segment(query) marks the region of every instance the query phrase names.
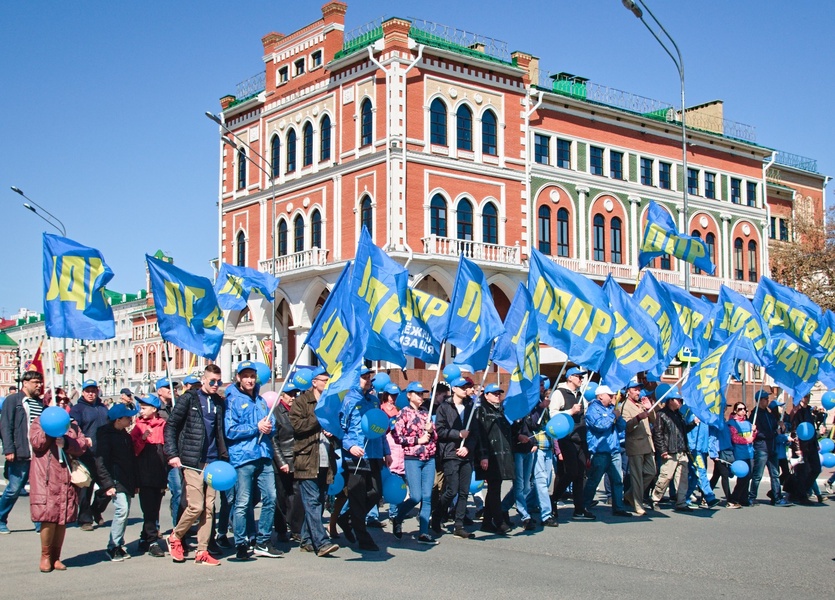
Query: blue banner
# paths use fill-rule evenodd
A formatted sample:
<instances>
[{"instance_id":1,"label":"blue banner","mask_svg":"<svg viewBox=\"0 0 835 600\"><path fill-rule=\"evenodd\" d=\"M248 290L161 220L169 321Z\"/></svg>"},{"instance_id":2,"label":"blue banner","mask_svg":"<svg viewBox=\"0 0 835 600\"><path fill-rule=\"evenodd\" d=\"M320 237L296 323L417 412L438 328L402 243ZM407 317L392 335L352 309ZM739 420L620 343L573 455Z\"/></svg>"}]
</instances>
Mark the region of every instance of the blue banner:
<instances>
[{"instance_id":1,"label":"blue banner","mask_svg":"<svg viewBox=\"0 0 835 600\"><path fill-rule=\"evenodd\" d=\"M323 429L341 439L343 434L339 421L339 410L346 393L359 382L359 374L368 335L368 328L359 326L355 314L355 307L351 299L351 262L347 263L310 329L306 342L318 358L322 367L326 370L330 378L327 386L318 401L314 411Z\"/></svg>"},{"instance_id":2,"label":"blue banner","mask_svg":"<svg viewBox=\"0 0 835 600\"><path fill-rule=\"evenodd\" d=\"M703 347L706 351L712 328L710 321L713 310L713 304L704 299L697 298L683 289L663 282L658 283L667 293L672 302L678 316L678 320L685 338L685 345L690 356L699 358L704 355L699 352Z\"/></svg>"},{"instance_id":3,"label":"blue banner","mask_svg":"<svg viewBox=\"0 0 835 600\"><path fill-rule=\"evenodd\" d=\"M835 388L835 314L828 310L823 313L819 329L822 333L820 343L820 347L823 352L819 370L819 380L830 389Z\"/></svg>"},{"instance_id":4,"label":"blue banner","mask_svg":"<svg viewBox=\"0 0 835 600\"><path fill-rule=\"evenodd\" d=\"M734 371L736 359L735 349L743 331L739 330L715 347L692 369L686 381L682 386L682 394L685 400L684 402L702 422L716 426L721 424L724 419L726 400L726 391L729 380Z\"/></svg>"},{"instance_id":5,"label":"blue banner","mask_svg":"<svg viewBox=\"0 0 835 600\"><path fill-rule=\"evenodd\" d=\"M736 358L762 366L766 366L770 360L769 355L769 334L762 321L759 314L748 299L728 287L721 285L715 311L715 318L710 343L711 347L724 341L737 331L742 331L735 352Z\"/></svg>"},{"instance_id":6,"label":"blue banner","mask_svg":"<svg viewBox=\"0 0 835 600\"><path fill-rule=\"evenodd\" d=\"M660 363L665 366L670 364L676 355L688 342L688 336L684 334L676 307L666 290L655 278L651 271L646 271L635 291L632 298L653 320L658 327L661 346L661 358Z\"/></svg>"},{"instance_id":7,"label":"blue banner","mask_svg":"<svg viewBox=\"0 0 835 600\"><path fill-rule=\"evenodd\" d=\"M690 263L712 275L715 273L715 267L709 257L707 246L700 238L679 233L670 214L654 201L650 201L647 214L647 221L639 254L639 269L642 269L655 258L668 254Z\"/></svg>"},{"instance_id":8,"label":"blue banner","mask_svg":"<svg viewBox=\"0 0 835 600\"><path fill-rule=\"evenodd\" d=\"M602 289L608 298L610 310L615 320L615 332L605 359L599 369L602 381L615 390L624 387L634 375L641 371L646 371L659 377L667 365L661 362L663 355L658 327L650 316L646 314L609 274Z\"/></svg>"},{"instance_id":9,"label":"blue banner","mask_svg":"<svg viewBox=\"0 0 835 600\"><path fill-rule=\"evenodd\" d=\"M570 360L596 372L604 360L614 333L614 319L609 309L608 300L599 286L585 277L558 265L533 247L531 253L528 288L531 292L542 341L566 354Z\"/></svg>"},{"instance_id":10,"label":"blue banner","mask_svg":"<svg viewBox=\"0 0 835 600\"><path fill-rule=\"evenodd\" d=\"M818 326L822 319L822 309L803 294L793 289L777 283L767 277L761 277L752 305L759 313L765 325L772 334L784 333L807 345L816 345L820 340L822 334Z\"/></svg>"},{"instance_id":11,"label":"blue banner","mask_svg":"<svg viewBox=\"0 0 835 600\"><path fill-rule=\"evenodd\" d=\"M207 278L191 274L167 262L146 255L157 318L160 334L164 340L195 354L212 360L216 359L222 343L224 330L222 312L217 300L211 281Z\"/></svg>"},{"instance_id":12,"label":"blue banner","mask_svg":"<svg viewBox=\"0 0 835 600\"><path fill-rule=\"evenodd\" d=\"M792 396L795 406L809 392L818 380L821 362L827 352L820 345L810 346L797 340L794 336L782 332L771 335L771 350L772 360L765 370L782 389Z\"/></svg>"},{"instance_id":13,"label":"blue banner","mask_svg":"<svg viewBox=\"0 0 835 600\"><path fill-rule=\"evenodd\" d=\"M407 288L406 301L402 308L404 320L403 330L400 340L401 346L404 354L419 358L429 364L438 364L440 360L440 346L448 316L448 303L423 291Z\"/></svg>"},{"instance_id":14,"label":"blue banner","mask_svg":"<svg viewBox=\"0 0 835 600\"><path fill-rule=\"evenodd\" d=\"M98 250L80 244L68 238L43 233L43 267L45 324L47 336L54 337L96 340L115 338L115 325L112 308L105 297L105 285L114 277L113 273Z\"/></svg>"},{"instance_id":15,"label":"blue banner","mask_svg":"<svg viewBox=\"0 0 835 600\"><path fill-rule=\"evenodd\" d=\"M406 358L401 345L401 336L403 328L403 316L402 307L407 303L408 272L374 244L367 230L364 226L360 236L351 282L350 294L355 307L357 322L364 329L368 329L368 338L364 358L371 360L385 360L405 368Z\"/></svg>"},{"instance_id":16,"label":"blue banner","mask_svg":"<svg viewBox=\"0 0 835 600\"><path fill-rule=\"evenodd\" d=\"M504 326L496 310L490 290L483 272L476 264L461 255L451 298L446 335L445 339L459 349L453 363L467 367L472 373L486 368L494 339L504 332Z\"/></svg>"},{"instance_id":17,"label":"blue banner","mask_svg":"<svg viewBox=\"0 0 835 600\"><path fill-rule=\"evenodd\" d=\"M279 279L268 273L261 272L247 267L241 267L223 263L214 286L219 305L225 310L241 310L245 308L251 292L255 291L261 294L267 301L272 302L274 298L273 294L278 287Z\"/></svg>"}]
</instances>

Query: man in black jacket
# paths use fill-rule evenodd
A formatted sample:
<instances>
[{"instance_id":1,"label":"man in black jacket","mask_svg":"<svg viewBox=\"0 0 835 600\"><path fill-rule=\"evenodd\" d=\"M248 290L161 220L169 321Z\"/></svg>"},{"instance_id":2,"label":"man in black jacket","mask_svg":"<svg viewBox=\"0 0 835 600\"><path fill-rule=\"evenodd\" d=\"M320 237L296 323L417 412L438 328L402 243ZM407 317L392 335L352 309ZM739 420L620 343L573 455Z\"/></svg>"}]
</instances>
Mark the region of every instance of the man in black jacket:
<instances>
[{"instance_id":1,"label":"man in black jacket","mask_svg":"<svg viewBox=\"0 0 835 600\"><path fill-rule=\"evenodd\" d=\"M294 429L289 415L299 390L292 381L288 381L285 385L281 398L277 400L278 405L275 409L276 426L272 437L274 470L276 489L276 508L274 518L275 529L280 541L289 542L288 529L293 538L300 540L300 534L304 513L297 491L298 483L294 481Z\"/></svg>"},{"instance_id":2,"label":"man in black jacket","mask_svg":"<svg viewBox=\"0 0 835 600\"><path fill-rule=\"evenodd\" d=\"M687 435L700 421L695 415L692 422L686 424L680 410L683 400L680 392L675 385L667 395L666 406L659 412L653 431L653 440L656 451L660 456L662 460L657 482L651 496L650 509L654 508L654 504L660 501L672 480L674 480L677 494L675 509L678 512L687 512L691 510L687 504L689 449Z\"/></svg>"},{"instance_id":3,"label":"man in black jacket","mask_svg":"<svg viewBox=\"0 0 835 600\"><path fill-rule=\"evenodd\" d=\"M198 391L191 390L180 396L167 421L164 432L165 442L164 450L170 468L180 470L183 466L192 468L183 471L185 483L184 490L187 506L168 540L170 553L174 562L185 562L185 555L182 541L193 524L199 520L197 552L195 556L195 564L215 566L220 563L208 553L208 546L211 536L213 510L215 498L215 490L204 483L201 471L207 463L217 460L229 460L223 430L225 401L216 393L222 381L220 368L215 365L208 365L203 374L201 387Z\"/></svg>"},{"instance_id":4,"label":"man in black jacket","mask_svg":"<svg viewBox=\"0 0 835 600\"><path fill-rule=\"evenodd\" d=\"M93 531L94 523L100 526L104 523L102 515L111 499L104 493L104 488L98 480L97 471L95 467L95 453L97 449L97 430L108 422L108 410L100 398L98 386L96 380L85 380L82 384L82 392L79 399L70 411L71 418L76 421L91 447L81 456L80 460L92 474L93 482L90 486L77 489L79 506L78 521L81 531ZM94 492L94 484L98 484L98 489Z\"/></svg>"}]
</instances>

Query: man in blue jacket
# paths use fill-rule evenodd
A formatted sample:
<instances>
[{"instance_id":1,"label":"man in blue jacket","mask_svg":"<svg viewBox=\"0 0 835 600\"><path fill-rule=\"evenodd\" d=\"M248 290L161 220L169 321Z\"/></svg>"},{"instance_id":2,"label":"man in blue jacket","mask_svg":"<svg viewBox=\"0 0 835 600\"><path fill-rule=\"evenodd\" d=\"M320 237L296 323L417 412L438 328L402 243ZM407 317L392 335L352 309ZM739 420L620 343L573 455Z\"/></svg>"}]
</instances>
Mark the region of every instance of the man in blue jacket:
<instances>
[{"instance_id":1,"label":"man in blue jacket","mask_svg":"<svg viewBox=\"0 0 835 600\"><path fill-rule=\"evenodd\" d=\"M236 384L227 388L224 428L230 464L236 469L237 479L235 487L234 530L237 561L249 560L247 532L247 517L252 499L252 488L255 483L259 489L262 503L254 552L256 556L275 558L284 554L273 546L270 539L273 525L276 496L271 435L275 422L265 401L258 393L259 389L255 364L250 361L244 361L237 366Z\"/></svg>"},{"instance_id":2,"label":"man in blue jacket","mask_svg":"<svg viewBox=\"0 0 835 600\"><path fill-rule=\"evenodd\" d=\"M596 398L589 406L585 416L585 421L587 428L587 443L591 459L591 466L584 490L584 505L590 506L596 492L598 485L604 474L608 474L612 488L612 501L613 515L621 517L632 517L631 513L627 512L623 500L623 488L621 450L618 432L625 432L626 423L614 406L615 392L605 385L599 385L596 389Z\"/></svg>"}]
</instances>

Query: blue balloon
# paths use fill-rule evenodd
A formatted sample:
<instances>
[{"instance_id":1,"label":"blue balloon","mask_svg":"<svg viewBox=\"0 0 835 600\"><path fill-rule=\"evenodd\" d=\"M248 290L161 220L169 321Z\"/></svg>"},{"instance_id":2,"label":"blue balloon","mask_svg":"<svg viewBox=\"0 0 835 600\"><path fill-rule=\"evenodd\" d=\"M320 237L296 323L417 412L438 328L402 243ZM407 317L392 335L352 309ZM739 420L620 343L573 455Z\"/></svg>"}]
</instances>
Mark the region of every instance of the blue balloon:
<instances>
[{"instance_id":1,"label":"blue balloon","mask_svg":"<svg viewBox=\"0 0 835 600\"><path fill-rule=\"evenodd\" d=\"M46 435L55 438L61 437L65 435L69 429L70 425L70 417L66 410L57 406L51 406L44 409L40 417L41 427Z\"/></svg>"},{"instance_id":2,"label":"blue balloon","mask_svg":"<svg viewBox=\"0 0 835 600\"><path fill-rule=\"evenodd\" d=\"M389 374L383 373L377 373L374 377L372 383L373 387L377 393L383 392L385 387L391 382Z\"/></svg>"},{"instance_id":3,"label":"blue balloon","mask_svg":"<svg viewBox=\"0 0 835 600\"><path fill-rule=\"evenodd\" d=\"M264 362L253 361L252 364L256 371L257 381L258 385L263 385L270 381L271 375L271 371L269 367Z\"/></svg>"},{"instance_id":4,"label":"blue balloon","mask_svg":"<svg viewBox=\"0 0 835 600\"><path fill-rule=\"evenodd\" d=\"M829 438L821 438L819 441L819 449L822 454L831 453L835 450L835 441Z\"/></svg>"},{"instance_id":5,"label":"blue balloon","mask_svg":"<svg viewBox=\"0 0 835 600\"><path fill-rule=\"evenodd\" d=\"M822 396L821 401L822 405L826 410L830 410L835 407L835 392L831 391L826 391Z\"/></svg>"},{"instance_id":6,"label":"blue balloon","mask_svg":"<svg viewBox=\"0 0 835 600\"><path fill-rule=\"evenodd\" d=\"M672 387L668 384L662 384L657 385L654 392L655 398L656 401L660 400L665 403L666 399L667 398L661 399L667 395L667 397Z\"/></svg>"},{"instance_id":7,"label":"blue balloon","mask_svg":"<svg viewBox=\"0 0 835 600\"><path fill-rule=\"evenodd\" d=\"M406 481L400 476L393 473L383 484L383 496L386 502L390 504L398 505L406 499L408 488Z\"/></svg>"},{"instance_id":8,"label":"blue balloon","mask_svg":"<svg viewBox=\"0 0 835 600\"><path fill-rule=\"evenodd\" d=\"M408 406L409 402L407 397L407 393L405 391L401 391L396 398L395 403L396 408L401 410L407 406Z\"/></svg>"},{"instance_id":9,"label":"blue balloon","mask_svg":"<svg viewBox=\"0 0 835 600\"><path fill-rule=\"evenodd\" d=\"M797 436L800 440L807 441L813 438L815 434L815 429L812 423L804 422L799 424L796 430Z\"/></svg>"},{"instance_id":10,"label":"blue balloon","mask_svg":"<svg viewBox=\"0 0 835 600\"><path fill-rule=\"evenodd\" d=\"M586 400L590 402L596 398L596 391L598 384L593 382L589 382L583 395Z\"/></svg>"},{"instance_id":11,"label":"blue balloon","mask_svg":"<svg viewBox=\"0 0 835 600\"><path fill-rule=\"evenodd\" d=\"M205 483L215 489L222 492L230 489L235 485L237 478L237 473L232 465L224 461L214 461L205 467L203 474Z\"/></svg>"},{"instance_id":12,"label":"blue balloon","mask_svg":"<svg viewBox=\"0 0 835 600\"><path fill-rule=\"evenodd\" d=\"M375 439L385 435L389 425L389 418L384 411L374 408L367 411L363 416L361 422L361 427L364 434L368 439Z\"/></svg>"},{"instance_id":13,"label":"blue balloon","mask_svg":"<svg viewBox=\"0 0 835 600\"><path fill-rule=\"evenodd\" d=\"M381 481L384 483L392 474L388 467L382 467L381 470Z\"/></svg>"},{"instance_id":14,"label":"blue balloon","mask_svg":"<svg viewBox=\"0 0 835 600\"><path fill-rule=\"evenodd\" d=\"M575 425L573 418L565 413L559 413L550 419L545 428L546 434L550 437L556 439L560 439L564 438L572 433Z\"/></svg>"},{"instance_id":15,"label":"blue balloon","mask_svg":"<svg viewBox=\"0 0 835 600\"><path fill-rule=\"evenodd\" d=\"M477 480L475 477L475 473L473 473L471 479L470 486L469 490L470 494L475 494L483 488L484 482L483 480Z\"/></svg>"},{"instance_id":16,"label":"blue balloon","mask_svg":"<svg viewBox=\"0 0 835 600\"><path fill-rule=\"evenodd\" d=\"M830 468L835 467L835 454L831 453L826 453L821 456L821 464L826 468Z\"/></svg>"},{"instance_id":17,"label":"blue balloon","mask_svg":"<svg viewBox=\"0 0 835 600\"><path fill-rule=\"evenodd\" d=\"M301 391L305 391L311 388L312 382L312 371L309 369L303 368L297 370L293 376L292 383Z\"/></svg>"},{"instance_id":18,"label":"blue balloon","mask_svg":"<svg viewBox=\"0 0 835 600\"><path fill-rule=\"evenodd\" d=\"M328 490L328 495L335 496L343 490L345 484L344 477L342 473L336 473L333 482L329 485Z\"/></svg>"},{"instance_id":19,"label":"blue balloon","mask_svg":"<svg viewBox=\"0 0 835 600\"><path fill-rule=\"evenodd\" d=\"M460 377L461 377L461 369L457 365L451 364L444 367L443 372L444 377L447 381L451 381Z\"/></svg>"},{"instance_id":20,"label":"blue balloon","mask_svg":"<svg viewBox=\"0 0 835 600\"><path fill-rule=\"evenodd\" d=\"M746 477L749 473L749 467L748 463L742 460L735 460L731 466L731 470L736 477L741 478Z\"/></svg>"}]
</instances>

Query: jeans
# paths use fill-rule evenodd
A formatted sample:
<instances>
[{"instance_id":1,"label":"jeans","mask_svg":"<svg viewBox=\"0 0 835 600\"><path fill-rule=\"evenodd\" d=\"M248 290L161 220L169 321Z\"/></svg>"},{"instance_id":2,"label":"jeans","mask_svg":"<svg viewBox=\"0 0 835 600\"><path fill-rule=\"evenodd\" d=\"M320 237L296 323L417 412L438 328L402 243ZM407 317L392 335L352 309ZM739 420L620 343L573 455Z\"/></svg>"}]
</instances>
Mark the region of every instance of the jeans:
<instances>
[{"instance_id":1,"label":"jeans","mask_svg":"<svg viewBox=\"0 0 835 600\"><path fill-rule=\"evenodd\" d=\"M407 459L404 462L407 483L409 490L409 497L397 506L398 521L402 521L414 507L420 503L421 507L419 515L419 534L429 534L429 522L431 511L431 499L435 476L435 462L434 458L427 460Z\"/></svg>"},{"instance_id":2,"label":"jeans","mask_svg":"<svg viewBox=\"0 0 835 600\"><path fill-rule=\"evenodd\" d=\"M6 524L10 513L26 483L29 474L30 466L30 461L26 460L17 460L15 461L6 461L6 465L8 469L8 483L4 492L0 498L0 522Z\"/></svg>"},{"instance_id":3,"label":"jeans","mask_svg":"<svg viewBox=\"0 0 835 600\"><path fill-rule=\"evenodd\" d=\"M118 492L112 497L114 512L111 525L109 539L107 547L110 550L124 545L124 534L126 529L130 508L131 499L126 493Z\"/></svg>"},{"instance_id":4,"label":"jeans","mask_svg":"<svg viewBox=\"0 0 835 600\"><path fill-rule=\"evenodd\" d=\"M591 466L586 484L583 492L584 500L584 505L588 505L593 499L598 485L605 474L609 476L612 487L612 505L613 511L625 511L623 500L623 486L621 456L620 451L614 452L598 452L592 455Z\"/></svg>"},{"instance_id":5,"label":"jeans","mask_svg":"<svg viewBox=\"0 0 835 600\"><path fill-rule=\"evenodd\" d=\"M533 487L528 496L529 499L536 498L540 509L540 517L543 522L552 516L552 507L549 492L549 488L552 480L553 470L553 460L555 456L551 450L545 450L539 449L534 453L533 478Z\"/></svg>"},{"instance_id":6,"label":"jeans","mask_svg":"<svg viewBox=\"0 0 835 600\"><path fill-rule=\"evenodd\" d=\"M751 484L749 492L749 500L752 504L757 496L760 483L766 466L768 469L771 484L772 500L776 502L782 497L779 476L778 458L775 452L769 452L766 446L755 443L754 447L753 470L751 476Z\"/></svg>"},{"instance_id":7,"label":"jeans","mask_svg":"<svg viewBox=\"0 0 835 600\"><path fill-rule=\"evenodd\" d=\"M234 486L227 491L219 493L220 499L220 506L217 512L216 523L216 536L225 536L231 530L232 512L232 508L235 503L235 488Z\"/></svg>"},{"instance_id":8,"label":"jeans","mask_svg":"<svg viewBox=\"0 0 835 600\"><path fill-rule=\"evenodd\" d=\"M302 546L310 544L318 551L328 540L322 521L323 509L328 487L327 480L327 468L320 467L317 479L307 479L299 480L299 490L304 510L304 520L302 524L300 533Z\"/></svg>"},{"instance_id":9,"label":"jeans","mask_svg":"<svg viewBox=\"0 0 835 600\"><path fill-rule=\"evenodd\" d=\"M170 509L173 526L171 527L176 527L181 513L180 508L183 486L183 476L181 470L172 468L168 472L168 488L171 494L170 505Z\"/></svg>"},{"instance_id":10,"label":"jeans","mask_svg":"<svg viewBox=\"0 0 835 600\"><path fill-rule=\"evenodd\" d=\"M701 490L703 500L707 502L713 501L715 497L707 475L707 453L692 452L694 461L689 465L688 484L687 498L690 499L697 489Z\"/></svg>"},{"instance_id":11,"label":"jeans","mask_svg":"<svg viewBox=\"0 0 835 600\"><path fill-rule=\"evenodd\" d=\"M269 543L273 526L276 496L273 464L270 458L260 458L253 462L236 467L237 477L235 488L235 501L233 527L236 547L248 543L247 533L248 515L252 515L251 500L253 496L253 484L256 483L261 497L261 507L256 538L256 543L260 545Z\"/></svg>"},{"instance_id":12,"label":"jeans","mask_svg":"<svg viewBox=\"0 0 835 600\"><path fill-rule=\"evenodd\" d=\"M527 509L527 497L531 489L531 479L534 465L535 457L533 452L527 452L521 453L513 452L514 464L514 474L513 485L516 510L523 521L531 519Z\"/></svg>"}]
</instances>

